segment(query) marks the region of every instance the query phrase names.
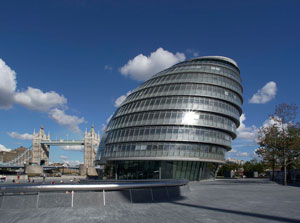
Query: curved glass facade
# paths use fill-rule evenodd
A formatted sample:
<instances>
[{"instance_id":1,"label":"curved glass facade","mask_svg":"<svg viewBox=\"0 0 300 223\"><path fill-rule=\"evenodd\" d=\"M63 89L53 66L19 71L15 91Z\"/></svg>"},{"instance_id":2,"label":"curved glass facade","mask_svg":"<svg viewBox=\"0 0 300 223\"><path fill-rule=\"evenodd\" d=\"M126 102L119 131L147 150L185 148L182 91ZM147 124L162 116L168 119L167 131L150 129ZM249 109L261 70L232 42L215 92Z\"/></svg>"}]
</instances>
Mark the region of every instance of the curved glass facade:
<instances>
[{"instance_id":1,"label":"curved glass facade","mask_svg":"<svg viewBox=\"0 0 300 223\"><path fill-rule=\"evenodd\" d=\"M214 177L218 164L225 162L225 152L231 150L231 142L236 136L236 130L239 125L239 118L242 112L242 105L243 101L242 94L243 90L238 66L234 61L225 57L211 56L197 58L179 63L157 74L134 90L125 100L112 117L102 138L96 159L96 163L111 167L110 175L120 179L178 178L186 178L192 180L199 180Z\"/></svg>"}]
</instances>

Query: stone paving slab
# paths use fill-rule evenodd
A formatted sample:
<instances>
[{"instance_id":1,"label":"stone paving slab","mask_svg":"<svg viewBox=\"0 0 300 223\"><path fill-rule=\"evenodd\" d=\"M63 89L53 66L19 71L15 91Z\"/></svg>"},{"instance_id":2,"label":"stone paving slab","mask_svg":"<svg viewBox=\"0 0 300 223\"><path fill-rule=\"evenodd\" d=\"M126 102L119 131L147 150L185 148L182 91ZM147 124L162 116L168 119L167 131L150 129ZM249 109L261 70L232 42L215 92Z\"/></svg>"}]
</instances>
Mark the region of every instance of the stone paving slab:
<instances>
[{"instance_id":1,"label":"stone paving slab","mask_svg":"<svg viewBox=\"0 0 300 223\"><path fill-rule=\"evenodd\" d=\"M81 222L87 223L92 222L137 222L142 223L167 222L202 222L206 223L227 222L249 223L255 222L259 223L270 222L300 222L300 187L282 186L264 179L244 179L240 180L220 180L200 182L193 182L189 184L190 192L185 195L183 199L175 201L166 202L144 203L128 203L125 205L109 205L101 207L65 208L52 208L24 209L0 209L0 223L30 223L41 222L45 223L62 222L78 223Z\"/></svg>"},{"instance_id":2,"label":"stone paving slab","mask_svg":"<svg viewBox=\"0 0 300 223\"><path fill-rule=\"evenodd\" d=\"M104 206L103 197L103 192L75 192L74 195L73 207L76 208L94 207L102 207Z\"/></svg>"},{"instance_id":3,"label":"stone paving slab","mask_svg":"<svg viewBox=\"0 0 300 223\"><path fill-rule=\"evenodd\" d=\"M36 208L37 200L37 194L31 194L27 195L9 195L3 196L3 198L1 206L2 209L23 209Z\"/></svg>"},{"instance_id":4,"label":"stone paving slab","mask_svg":"<svg viewBox=\"0 0 300 223\"><path fill-rule=\"evenodd\" d=\"M71 193L58 193L52 192L54 193L40 193L38 200L38 207L41 208L47 208L66 207L71 207Z\"/></svg>"},{"instance_id":5,"label":"stone paving slab","mask_svg":"<svg viewBox=\"0 0 300 223\"><path fill-rule=\"evenodd\" d=\"M126 190L122 191L105 191L105 199L106 205L113 206L117 206L125 203L126 204L131 204L131 201L130 194L129 190Z\"/></svg>"}]
</instances>

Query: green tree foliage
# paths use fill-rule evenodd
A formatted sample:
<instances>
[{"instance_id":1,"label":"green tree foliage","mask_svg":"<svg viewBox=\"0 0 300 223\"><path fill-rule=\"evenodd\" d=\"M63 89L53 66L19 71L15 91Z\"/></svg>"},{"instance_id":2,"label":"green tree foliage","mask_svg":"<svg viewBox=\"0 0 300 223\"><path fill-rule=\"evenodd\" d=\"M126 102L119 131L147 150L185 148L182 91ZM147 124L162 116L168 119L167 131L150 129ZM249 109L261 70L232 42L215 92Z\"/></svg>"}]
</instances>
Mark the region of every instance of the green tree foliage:
<instances>
[{"instance_id":1,"label":"green tree foliage","mask_svg":"<svg viewBox=\"0 0 300 223\"><path fill-rule=\"evenodd\" d=\"M252 161L248 161L243 165L244 173L249 173L258 172L260 175L260 173L264 173L264 164L263 162L259 162L256 160L250 160Z\"/></svg>"},{"instance_id":2,"label":"green tree foliage","mask_svg":"<svg viewBox=\"0 0 300 223\"><path fill-rule=\"evenodd\" d=\"M223 164L219 169L217 175L220 176L224 176L225 172L230 172L231 170L236 171L241 168L241 165L234 163L225 163L227 164Z\"/></svg>"},{"instance_id":3,"label":"green tree foliage","mask_svg":"<svg viewBox=\"0 0 300 223\"><path fill-rule=\"evenodd\" d=\"M273 173L272 175L272 179L274 182L274 172L276 167L278 167L279 161L280 160L279 151L280 151L278 147L279 143L278 139L279 137L279 130L277 126L278 125L272 125L270 126L264 126L260 128L258 136L258 141L259 147L256 151L256 152L263 160L263 162L265 162L267 166L271 168Z\"/></svg>"},{"instance_id":4,"label":"green tree foliage","mask_svg":"<svg viewBox=\"0 0 300 223\"><path fill-rule=\"evenodd\" d=\"M289 104L282 103L282 104L276 106L274 114L270 117L272 124L268 126L264 126L260 129L259 134L258 141L259 147L256 152L257 154L261 156L264 161L274 170L276 165L281 166L284 171L284 185L287 185L287 170L293 167L299 163L300 151L300 127L299 123L295 123L295 119L297 114L298 107L294 104L289 105Z\"/></svg>"}]
</instances>

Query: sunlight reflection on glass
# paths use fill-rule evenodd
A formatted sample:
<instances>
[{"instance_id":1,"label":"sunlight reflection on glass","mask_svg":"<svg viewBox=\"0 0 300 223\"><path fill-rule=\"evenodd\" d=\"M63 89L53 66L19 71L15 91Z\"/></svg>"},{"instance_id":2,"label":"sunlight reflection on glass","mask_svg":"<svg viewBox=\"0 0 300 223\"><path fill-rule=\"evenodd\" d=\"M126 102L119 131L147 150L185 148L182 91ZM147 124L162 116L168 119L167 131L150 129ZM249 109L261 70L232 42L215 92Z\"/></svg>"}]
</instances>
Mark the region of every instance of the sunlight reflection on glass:
<instances>
[{"instance_id":1,"label":"sunlight reflection on glass","mask_svg":"<svg viewBox=\"0 0 300 223\"><path fill-rule=\"evenodd\" d=\"M182 122L182 124L188 125L192 125L196 124L198 119L199 119L199 114L197 114L194 112L186 112L183 117Z\"/></svg>"}]
</instances>

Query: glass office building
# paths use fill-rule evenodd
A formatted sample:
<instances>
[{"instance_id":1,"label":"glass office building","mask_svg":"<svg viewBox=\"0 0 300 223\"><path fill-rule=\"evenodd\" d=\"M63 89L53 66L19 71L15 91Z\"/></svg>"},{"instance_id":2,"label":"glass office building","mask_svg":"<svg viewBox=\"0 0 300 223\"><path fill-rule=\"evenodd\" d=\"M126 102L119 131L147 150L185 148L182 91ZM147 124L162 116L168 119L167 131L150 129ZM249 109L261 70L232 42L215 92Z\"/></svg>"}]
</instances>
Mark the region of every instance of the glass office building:
<instances>
[{"instance_id":1,"label":"glass office building","mask_svg":"<svg viewBox=\"0 0 300 223\"><path fill-rule=\"evenodd\" d=\"M207 56L192 59L177 64L156 74L142 84L129 95L112 117L102 138L96 159L96 163L111 167L110 175L119 179L173 179L186 178L190 180L197 180L214 178L218 165L225 162L225 152L230 150L232 141L236 136L236 129L239 125L239 118L242 112L241 106L243 102L240 72L237 63L229 58L217 56Z\"/></svg>"}]
</instances>

